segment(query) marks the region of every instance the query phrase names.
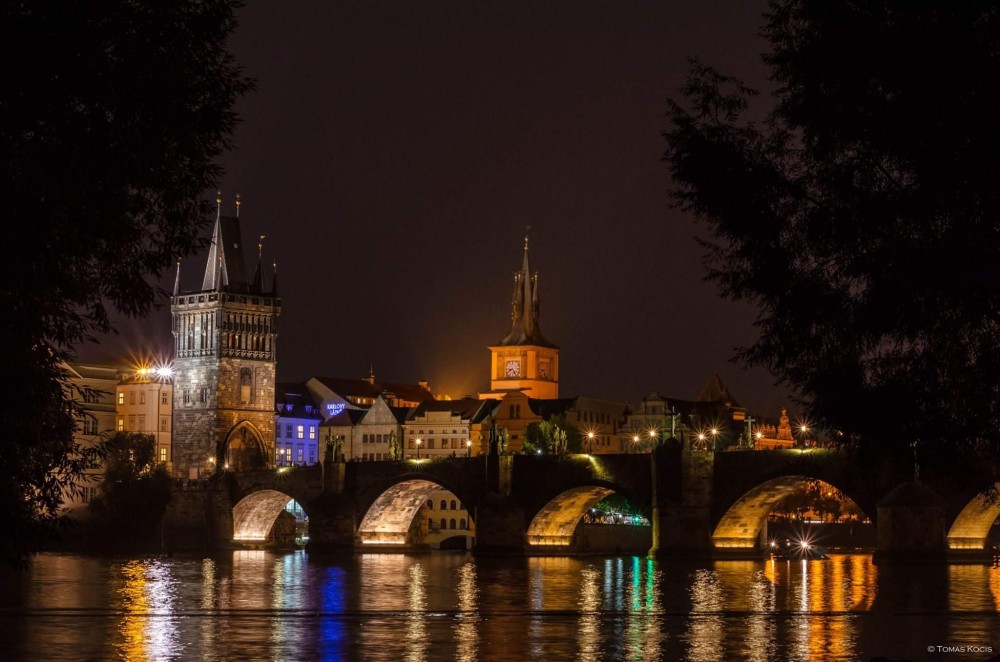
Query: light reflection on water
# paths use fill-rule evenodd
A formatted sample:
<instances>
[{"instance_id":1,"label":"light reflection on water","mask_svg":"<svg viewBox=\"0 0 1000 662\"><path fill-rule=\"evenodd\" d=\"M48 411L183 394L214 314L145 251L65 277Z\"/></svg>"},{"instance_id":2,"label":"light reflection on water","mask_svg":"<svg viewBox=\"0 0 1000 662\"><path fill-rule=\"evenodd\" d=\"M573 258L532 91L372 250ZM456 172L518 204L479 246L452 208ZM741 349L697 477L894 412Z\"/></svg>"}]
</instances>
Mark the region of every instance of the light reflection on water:
<instances>
[{"instance_id":1,"label":"light reflection on water","mask_svg":"<svg viewBox=\"0 0 1000 662\"><path fill-rule=\"evenodd\" d=\"M786 660L854 660L882 656L925 660L928 645L986 645L1000 653L1000 569L981 566L874 567L869 556L844 554L825 561L720 561L712 563L659 562L640 557L477 559L465 554L369 554L322 560L301 553L236 552L211 559L161 558L123 562L62 555L43 555L35 561L31 577L0 598L0 636L8 644L4 659L255 659L488 660L492 659L583 660Z\"/></svg>"}]
</instances>

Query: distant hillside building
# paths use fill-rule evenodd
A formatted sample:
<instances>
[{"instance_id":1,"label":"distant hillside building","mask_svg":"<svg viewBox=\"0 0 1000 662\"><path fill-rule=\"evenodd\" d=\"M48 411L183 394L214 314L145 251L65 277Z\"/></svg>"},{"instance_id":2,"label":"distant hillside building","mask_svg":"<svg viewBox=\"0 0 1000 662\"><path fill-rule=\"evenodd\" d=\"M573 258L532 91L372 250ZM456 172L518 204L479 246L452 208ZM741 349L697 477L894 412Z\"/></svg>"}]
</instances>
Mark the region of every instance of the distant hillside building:
<instances>
[{"instance_id":1,"label":"distant hillside building","mask_svg":"<svg viewBox=\"0 0 1000 662\"><path fill-rule=\"evenodd\" d=\"M769 450L791 448L795 445L795 440L786 408L782 408L778 424L774 425L763 423L754 427L754 449L759 450Z\"/></svg>"},{"instance_id":2,"label":"distant hillside building","mask_svg":"<svg viewBox=\"0 0 1000 662\"><path fill-rule=\"evenodd\" d=\"M208 475L221 465L236 470L270 467L274 461L276 344L281 303L277 295L277 278L263 262L260 244L257 265L252 277L247 279L237 205L237 217L217 216L201 288L192 292L180 292L180 263L171 300L172 330L175 341L174 362L174 475L192 478Z\"/></svg>"}]
</instances>

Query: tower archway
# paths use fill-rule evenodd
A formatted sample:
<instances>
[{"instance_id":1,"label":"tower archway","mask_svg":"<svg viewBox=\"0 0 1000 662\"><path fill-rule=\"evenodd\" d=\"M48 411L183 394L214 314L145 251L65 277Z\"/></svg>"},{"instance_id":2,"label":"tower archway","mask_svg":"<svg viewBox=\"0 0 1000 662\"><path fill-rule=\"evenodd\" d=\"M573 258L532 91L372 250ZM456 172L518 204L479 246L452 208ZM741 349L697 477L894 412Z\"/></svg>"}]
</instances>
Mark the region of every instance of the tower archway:
<instances>
[{"instance_id":1,"label":"tower archway","mask_svg":"<svg viewBox=\"0 0 1000 662\"><path fill-rule=\"evenodd\" d=\"M223 447L222 458L223 468L232 471L246 471L269 468L271 464L267 448L259 431L250 423L245 421L236 425L229 433Z\"/></svg>"}]
</instances>

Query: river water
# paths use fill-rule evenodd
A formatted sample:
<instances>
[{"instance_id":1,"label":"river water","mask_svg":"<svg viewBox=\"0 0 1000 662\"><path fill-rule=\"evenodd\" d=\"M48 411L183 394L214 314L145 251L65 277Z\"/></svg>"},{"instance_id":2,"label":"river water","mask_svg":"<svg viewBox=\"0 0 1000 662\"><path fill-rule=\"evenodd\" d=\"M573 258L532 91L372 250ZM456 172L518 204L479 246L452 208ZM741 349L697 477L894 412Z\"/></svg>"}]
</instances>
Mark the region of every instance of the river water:
<instances>
[{"instance_id":1,"label":"river water","mask_svg":"<svg viewBox=\"0 0 1000 662\"><path fill-rule=\"evenodd\" d=\"M6 577L0 596L0 651L3 660L394 660L867 660L876 655L917 660L981 660L1000 654L1000 569L981 566L874 566L869 555L836 555L825 561L727 561L688 563L633 557L474 558L464 553L368 554L322 559L299 552L238 551L209 558L110 559L50 554L38 556L26 576ZM936 647L965 648L965 652L945 652Z\"/></svg>"}]
</instances>

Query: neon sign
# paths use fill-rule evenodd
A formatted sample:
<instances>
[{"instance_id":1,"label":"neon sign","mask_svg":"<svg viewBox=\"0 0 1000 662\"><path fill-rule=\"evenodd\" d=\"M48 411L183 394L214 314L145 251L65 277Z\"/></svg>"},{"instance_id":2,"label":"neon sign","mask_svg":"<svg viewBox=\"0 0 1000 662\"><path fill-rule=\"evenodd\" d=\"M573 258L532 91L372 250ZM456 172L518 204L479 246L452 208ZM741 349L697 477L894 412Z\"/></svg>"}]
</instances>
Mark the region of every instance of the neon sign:
<instances>
[{"instance_id":1,"label":"neon sign","mask_svg":"<svg viewBox=\"0 0 1000 662\"><path fill-rule=\"evenodd\" d=\"M328 403L326 406L329 416L336 416L342 412L346 407L345 403Z\"/></svg>"}]
</instances>

